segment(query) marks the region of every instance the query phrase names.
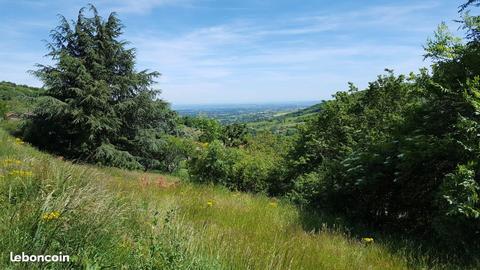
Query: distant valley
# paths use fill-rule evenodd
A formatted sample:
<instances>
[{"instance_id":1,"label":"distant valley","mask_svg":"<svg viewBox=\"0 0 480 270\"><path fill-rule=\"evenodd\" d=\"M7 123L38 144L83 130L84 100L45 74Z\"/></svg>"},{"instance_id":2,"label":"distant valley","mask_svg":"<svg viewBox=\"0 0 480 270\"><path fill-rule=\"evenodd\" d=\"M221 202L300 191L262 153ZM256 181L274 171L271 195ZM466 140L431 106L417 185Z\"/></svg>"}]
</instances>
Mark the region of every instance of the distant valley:
<instances>
[{"instance_id":1,"label":"distant valley","mask_svg":"<svg viewBox=\"0 0 480 270\"><path fill-rule=\"evenodd\" d=\"M298 111L319 103L319 101L304 101L302 102L268 103L234 104L213 104L191 105L172 105L173 109L183 116L202 116L216 119L223 124L255 122L269 120L279 116Z\"/></svg>"}]
</instances>

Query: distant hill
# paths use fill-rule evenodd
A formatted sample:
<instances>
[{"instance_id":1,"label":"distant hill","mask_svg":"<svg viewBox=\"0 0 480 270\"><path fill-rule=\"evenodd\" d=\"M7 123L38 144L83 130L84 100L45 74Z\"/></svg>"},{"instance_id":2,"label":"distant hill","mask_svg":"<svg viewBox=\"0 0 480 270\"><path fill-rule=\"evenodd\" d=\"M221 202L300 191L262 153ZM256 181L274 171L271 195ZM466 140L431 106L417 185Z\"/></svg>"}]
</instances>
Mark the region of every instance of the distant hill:
<instances>
[{"instance_id":1,"label":"distant hill","mask_svg":"<svg viewBox=\"0 0 480 270\"><path fill-rule=\"evenodd\" d=\"M2 81L0 84L0 114L10 114L17 115L26 113L31 110L36 102L38 96L40 96L44 90L42 88L38 88L25 85L21 85L10 82Z\"/></svg>"},{"instance_id":2,"label":"distant hill","mask_svg":"<svg viewBox=\"0 0 480 270\"><path fill-rule=\"evenodd\" d=\"M290 135L296 133L298 125L302 124L309 120L321 110L324 103L324 100L322 102L311 106L306 108L295 111L282 114L278 114L271 119L262 121L250 122L246 125L251 129L257 132L260 131L270 131L274 133L279 134Z\"/></svg>"},{"instance_id":3,"label":"distant hill","mask_svg":"<svg viewBox=\"0 0 480 270\"><path fill-rule=\"evenodd\" d=\"M15 98L28 97L36 97L40 95L42 93L43 89L41 88L33 87L25 85L16 84L11 82L2 81L1 83L0 81L0 99L3 100L11 100Z\"/></svg>"},{"instance_id":4,"label":"distant hill","mask_svg":"<svg viewBox=\"0 0 480 270\"><path fill-rule=\"evenodd\" d=\"M322 102L300 110L286 114L284 117L300 117L313 114L318 112L321 111L321 110L324 103L322 100Z\"/></svg>"},{"instance_id":5,"label":"distant hill","mask_svg":"<svg viewBox=\"0 0 480 270\"><path fill-rule=\"evenodd\" d=\"M274 103L244 104L222 104L188 105L174 105L173 109L183 116L201 116L215 119L223 124L256 122L263 121L267 121L276 117L307 108L317 103L314 101L309 101L307 102L296 102Z\"/></svg>"},{"instance_id":6,"label":"distant hill","mask_svg":"<svg viewBox=\"0 0 480 270\"><path fill-rule=\"evenodd\" d=\"M222 124L241 123L246 123L253 133L267 130L279 134L291 134L295 133L298 125L303 123L320 111L324 103L307 102L293 103L251 104L238 104L187 106L179 106L175 108L181 115L198 116L204 116L219 120ZM2 81L0 84L0 114L10 116L17 117L31 111L37 100L45 89L17 84L10 82Z\"/></svg>"},{"instance_id":7,"label":"distant hill","mask_svg":"<svg viewBox=\"0 0 480 270\"><path fill-rule=\"evenodd\" d=\"M323 102L313 101L307 102L268 103L262 104L223 104L201 105L174 105L173 108L183 116L200 116L215 119L225 125L235 123L245 123L251 132L270 131L277 134L292 134L296 132L298 125L303 123L321 110Z\"/></svg>"}]
</instances>

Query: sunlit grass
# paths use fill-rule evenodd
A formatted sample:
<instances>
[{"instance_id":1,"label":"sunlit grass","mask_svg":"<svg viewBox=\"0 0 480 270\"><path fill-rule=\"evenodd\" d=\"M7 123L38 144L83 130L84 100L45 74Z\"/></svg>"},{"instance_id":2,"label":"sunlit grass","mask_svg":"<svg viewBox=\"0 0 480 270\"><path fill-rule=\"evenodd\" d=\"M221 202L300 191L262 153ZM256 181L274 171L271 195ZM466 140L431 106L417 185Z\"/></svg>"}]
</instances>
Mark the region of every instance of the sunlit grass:
<instances>
[{"instance_id":1,"label":"sunlit grass","mask_svg":"<svg viewBox=\"0 0 480 270\"><path fill-rule=\"evenodd\" d=\"M233 192L215 186L197 186L183 183L173 188L163 188L155 186L155 175L146 175L152 179L149 188L142 187L140 181L129 181L116 177L110 178L112 187L127 194L134 191L137 197L151 203L176 208L183 221L183 226L193 228L194 234L194 240L197 252L217 259L224 266L229 269L408 269L406 259L389 254L385 248L378 244L366 245L359 240L351 238L339 232L326 229L318 233L306 232L299 221L299 214L296 208L289 204L265 197ZM136 175L137 179L141 179L142 175ZM132 173L127 173L132 178Z\"/></svg>"},{"instance_id":2,"label":"sunlit grass","mask_svg":"<svg viewBox=\"0 0 480 270\"><path fill-rule=\"evenodd\" d=\"M7 260L10 251L35 254L63 252L75 256L71 267L108 267L130 269L366 269L453 268L453 266L435 265L426 265L427 258L414 258L415 265L409 264L411 254L398 252L393 253L380 241L375 240L369 243L343 233L339 230L325 228L315 232L306 231L302 224L299 210L287 202L263 196L234 192L215 186L202 186L183 182L172 176L82 165L75 165L39 152L0 131L0 206L0 250L3 256L0 261L0 268L13 267ZM60 269L66 265L50 266ZM12 265L20 269L26 265Z\"/></svg>"}]
</instances>

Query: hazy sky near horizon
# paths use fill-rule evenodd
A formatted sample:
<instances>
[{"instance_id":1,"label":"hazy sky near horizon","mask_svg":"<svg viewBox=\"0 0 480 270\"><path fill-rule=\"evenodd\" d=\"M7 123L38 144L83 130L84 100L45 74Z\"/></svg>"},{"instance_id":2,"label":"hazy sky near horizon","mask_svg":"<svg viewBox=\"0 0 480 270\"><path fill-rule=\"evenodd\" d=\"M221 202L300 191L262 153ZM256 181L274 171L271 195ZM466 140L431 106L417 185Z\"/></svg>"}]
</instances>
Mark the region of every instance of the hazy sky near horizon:
<instances>
[{"instance_id":1,"label":"hazy sky near horizon","mask_svg":"<svg viewBox=\"0 0 480 270\"><path fill-rule=\"evenodd\" d=\"M162 98L176 104L233 103L254 103L329 99L334 92L347 89L347 83L351 82L363 88L386 68L393 69L398 73L408 73L430 64L423 60L422 46L440 22L445 21L454 31L459 26L452 21L458 18L457 7L465 1L449 0L418 1L406 0L391 1L381 0L360 1L356 0L335 1L319 0L296 1L292 0L113 0L70 1L54 0L47 1L25 0L10 1L0 0L0 80L32 85L41 86L41 82L26 72L34 68L35 63L49 64L49 59L42 56L47 53L44 40L48 40L50 30L58 24L57 13L73 20L82 6L93 3L104 17L114 10L126 27L123 36L137 51L137 68L155 70L161 72L157 87L162 89Z\"/></svg>"}]
</instances>

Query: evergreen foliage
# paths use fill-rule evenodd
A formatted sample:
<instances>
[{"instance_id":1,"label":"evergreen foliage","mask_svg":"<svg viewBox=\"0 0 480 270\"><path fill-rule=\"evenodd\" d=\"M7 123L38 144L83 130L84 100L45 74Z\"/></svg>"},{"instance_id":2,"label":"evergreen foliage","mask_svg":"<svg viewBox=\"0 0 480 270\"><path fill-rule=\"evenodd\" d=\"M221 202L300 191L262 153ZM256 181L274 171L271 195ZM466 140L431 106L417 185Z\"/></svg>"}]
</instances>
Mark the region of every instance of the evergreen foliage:
<instances>
[{"instance_id":1,"label":"evergreen foliage","mask_svg":"<svg viewBox=\"0 0 480 270\"><path fill-rule=\"evenodd\" d=\"M55 64L51 66L39 65L34 74L43 81L46 91L25 129L25 136L27 140L44 149L72 158L106 165L134 169L153 168L157 162L153 157L158 158L159 144L163 143L162 135L175 132L175 115L164 101L157 99L159 92L151 87L159 73L146 71L135 71L135 50L127 47L128 42L120 40L123 26L114 12L105 20L100 16L94 6L90 5L91 17L86 16L86 7L80 10L76 21L68 22L66 18L60 16L60 25L51 32L51 41L48 45L49 55Z\"/></svg>"}]
</instances>

